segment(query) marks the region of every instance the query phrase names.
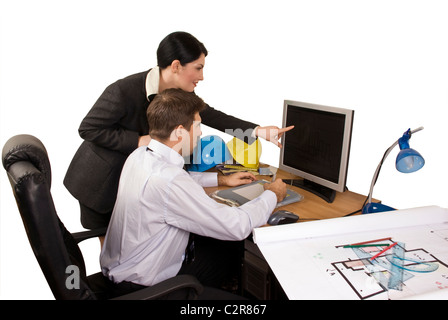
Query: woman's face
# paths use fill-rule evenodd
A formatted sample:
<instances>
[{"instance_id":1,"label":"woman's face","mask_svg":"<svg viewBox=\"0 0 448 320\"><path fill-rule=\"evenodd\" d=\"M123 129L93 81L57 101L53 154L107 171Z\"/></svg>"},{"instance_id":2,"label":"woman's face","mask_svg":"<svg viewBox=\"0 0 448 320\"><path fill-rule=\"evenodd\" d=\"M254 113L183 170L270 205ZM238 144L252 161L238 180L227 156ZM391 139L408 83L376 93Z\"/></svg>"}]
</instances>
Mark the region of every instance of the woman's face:
<instances>
[{"instance_id":1,"label":"woman's face","mask_svg":"<svg viewBox=\"0 0 448 320\"><path fill-rule=\"evenodd\" d=\"M183 66L179 65L177 81L177 87L185 91L189 92L193 92L199 81L203 81L203 70L205 63L205 55L201 53L201 56L196 60L186 64Z\"/></svg>"}]
</instances>

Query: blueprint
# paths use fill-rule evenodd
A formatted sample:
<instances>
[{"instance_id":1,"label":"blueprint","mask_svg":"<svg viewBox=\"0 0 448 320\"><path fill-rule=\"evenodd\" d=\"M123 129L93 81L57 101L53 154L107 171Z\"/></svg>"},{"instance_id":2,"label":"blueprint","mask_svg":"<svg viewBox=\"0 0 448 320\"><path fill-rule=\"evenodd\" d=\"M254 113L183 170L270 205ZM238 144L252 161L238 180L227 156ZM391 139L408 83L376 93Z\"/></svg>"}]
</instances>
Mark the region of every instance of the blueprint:
<instances>
[{"instance_id":1,"label":"blueprint","mask_svg":"<svg viewBox=\"0 0 448 320\"><path fill-rule=\"evenodd\" d=\"M437 251L433 253L422 247L406 249L406 243L400 241L395 249L387 252L375 259L371 260L372 256L381 251L382 247L373 246L369 247L352 248L336 247L341 251L341 256L348 257L344 260L331 262L332 267L326 270L336 276L341 276L347 284L360 299L370 299L381 298L396 299L419 295L436 290L448 289L448 265L443 261L446 261L446 252ZM421 228L415 228L412 232L418 232L422 238L436 237L432 243L439 242L448 247L448 229L442 230L429 230L427 235ZM397 240L392 236L390 243Z\"/></svg>"},{"instance_id":2,"label":"blueprint","mask_svg":"<svg viewBox=\"0 0 448 320\"><path fill-rule=\"evenodd\" d=\"M423 297L428 294L444 299L448 299L448 210L437 207L425 207L378 214L332 219L316 222L256 229L255 234L256 242L287 295L291 299L403 299ZM366 242L371 244L357 247L349 245ZM390 249L380 253L391 244L396 244Z\"/></svg>"}]
</instances>

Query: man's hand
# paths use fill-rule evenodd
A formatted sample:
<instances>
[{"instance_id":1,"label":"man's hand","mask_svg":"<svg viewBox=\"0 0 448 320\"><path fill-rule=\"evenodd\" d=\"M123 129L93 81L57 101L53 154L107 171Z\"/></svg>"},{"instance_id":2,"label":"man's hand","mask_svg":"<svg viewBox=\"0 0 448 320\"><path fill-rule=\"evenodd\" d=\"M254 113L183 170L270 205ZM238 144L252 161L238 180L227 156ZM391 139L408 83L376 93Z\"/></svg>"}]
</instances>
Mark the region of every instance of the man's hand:
<instances>
[{"instance_id":1,"label":"man's hand","mask_svg":"<svg viewBox=\"0 0 448 320\"><path fill-rule=\"evenodd\" d=\"M275 193L277 197L277 202L281 202L286 196L287 192L286 184L280 179L276 179L275 181L271 183L267 183L263 185L265 190L269 190Z\"/></svg>"},{"instance_id":2,"label":"man's hand","mask_svg":"<svg viewBox=\"0 0 448 320\"><path fill-rule=\"evenodd\" d=\"M239 172L226 176L222 175L218 175L218 185L221 186L228 186L233 187L241 185L248 184L256 180L255 176L252 173L248 172Z\"/></svg>"}]
</instances>

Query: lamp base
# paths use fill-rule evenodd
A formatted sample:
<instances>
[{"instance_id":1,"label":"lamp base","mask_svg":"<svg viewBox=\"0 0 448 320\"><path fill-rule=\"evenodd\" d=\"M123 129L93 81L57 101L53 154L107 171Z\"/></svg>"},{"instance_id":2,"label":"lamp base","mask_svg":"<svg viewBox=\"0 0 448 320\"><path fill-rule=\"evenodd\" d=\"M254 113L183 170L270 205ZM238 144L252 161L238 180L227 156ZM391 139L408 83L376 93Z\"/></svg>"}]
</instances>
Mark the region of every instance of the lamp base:
<instances>
[{"instance_id":1,"label":"lamp base","mask_svg":"<svg viewBox=\"0 0 448 320\"><path fill-rule=\"evenodd\" d=\"M376 213L379 212L392 211L396 210L396 209L386 205L379 203L368 203L363 207L362 212L362 214Z\"/></svg>"}]
</instances>

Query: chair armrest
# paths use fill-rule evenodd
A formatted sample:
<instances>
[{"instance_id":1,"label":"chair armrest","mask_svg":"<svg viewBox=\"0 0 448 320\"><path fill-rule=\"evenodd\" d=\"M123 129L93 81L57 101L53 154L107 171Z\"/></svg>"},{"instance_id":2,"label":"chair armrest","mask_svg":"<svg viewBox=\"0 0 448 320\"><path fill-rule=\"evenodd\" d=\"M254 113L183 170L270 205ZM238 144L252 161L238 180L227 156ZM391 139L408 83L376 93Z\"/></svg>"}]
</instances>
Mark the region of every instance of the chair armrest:
<instances>
[{"instance_id":1,"label":"chair armrest","mask_svg":"<svg viewBox=\"0 0 448 320\"><path fill-rule=\"evenodd\" d=\"M107 229L106 227L104 228L94 229L92 230L84 231L73 233L72 234L73 237L76 243L78 244L82 241L92 238L96 237L103 236L106 234Z\"/></svg>"},{"instance_id":2,"label":"chair armrest","mask_svg":"<svg viewBox=\"0 0 448 320\"><path fill-rule=\"evenodd\" d=\"M203 289L202 285L197 279L197 278L191 275L179 275L172 278L166 280L157 284L116 298L111 300L149 300L156 299L175 291L185 288L189 288L194 289L197 295L201 293Z\"/></svg>"}]
</instances>

